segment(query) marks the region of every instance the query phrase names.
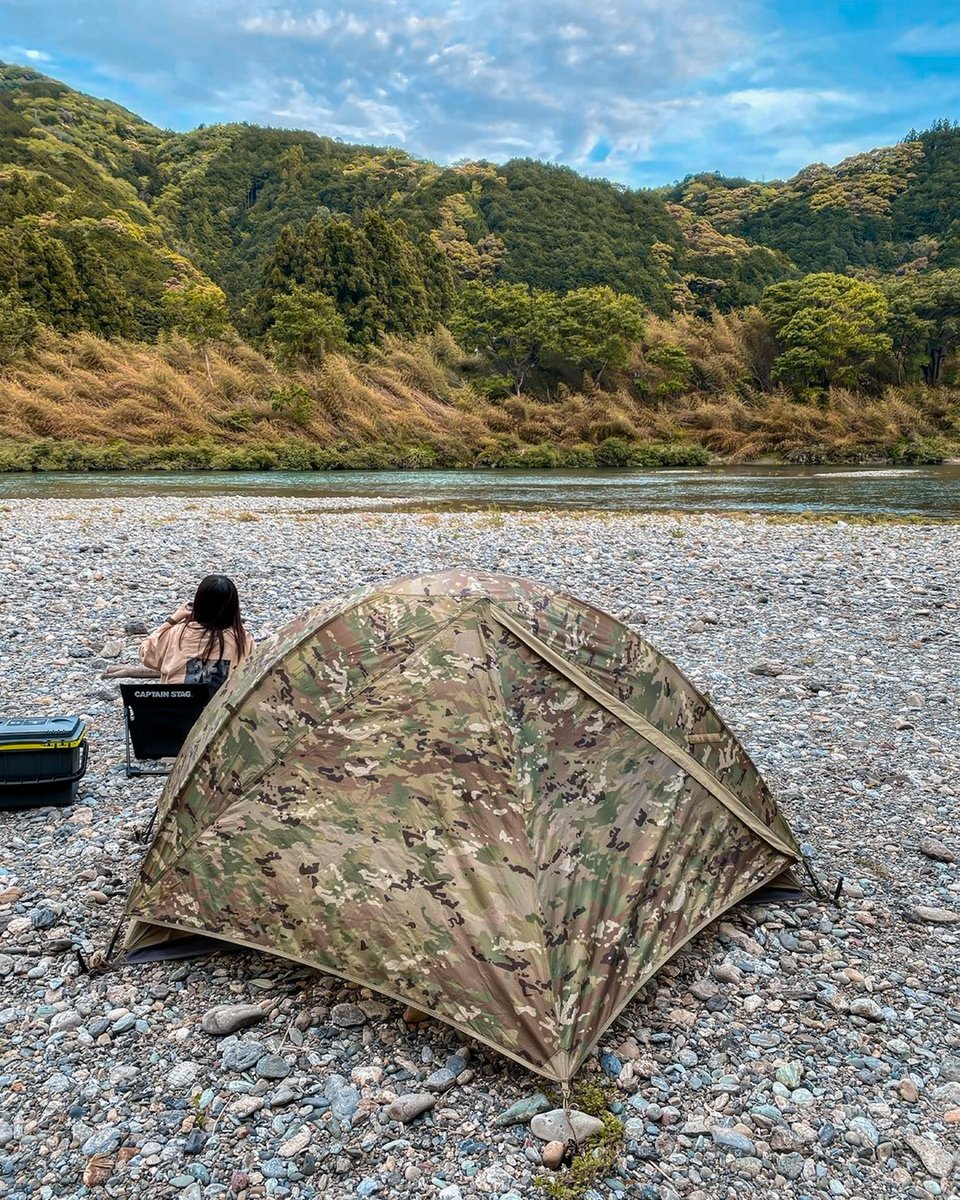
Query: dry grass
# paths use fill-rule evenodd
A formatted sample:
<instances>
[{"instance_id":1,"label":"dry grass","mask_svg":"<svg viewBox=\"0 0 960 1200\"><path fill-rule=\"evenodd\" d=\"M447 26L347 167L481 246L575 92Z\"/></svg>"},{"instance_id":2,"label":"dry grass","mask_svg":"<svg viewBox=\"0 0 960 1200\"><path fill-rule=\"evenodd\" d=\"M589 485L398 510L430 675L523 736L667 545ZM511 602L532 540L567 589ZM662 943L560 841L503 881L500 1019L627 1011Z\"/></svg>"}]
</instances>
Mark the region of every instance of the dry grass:
<instances>
[{"instance_id":1,"label":"dry grass","mask_svg":"<svg viewBox=\"0 0 960 1200\"><path fill-rule=\"evenodd\" d=\"M957 393L889 390L877 398L836 390L827 405L799 404L783 394L757 391L768 351L749 312L702 321L684 315L649 322L646 352L668 343L684 348L693 367L692 390L675 397L658 392L640 348L621 386L575 393L561 385L551 400L526 396L487 400L464 379L464 358L445 330L410 342L390 338L364 362L332 354L320 368L285 375L252 347L236 341L209 347L210 377L201 354L177 337L156 345L106 341L86 333L67 338L46 333L32 358L0 368L0 440L26 443L48 438L98 446L119 439L133 446L161 446L208 441L229 450L299 438L317 446L348 448L376 445L432 447L444 462L494 461L498 454L546 444L566 448L596 444L611 436L636 443L687 440L735 462L775 455L793 461L852 461L887 457L912 459L938 447L951 451L960 443L960 410ZM277 393L294 385L305 390L313 406L298 419L273 404Z\"/></svg>"}]
</instances>

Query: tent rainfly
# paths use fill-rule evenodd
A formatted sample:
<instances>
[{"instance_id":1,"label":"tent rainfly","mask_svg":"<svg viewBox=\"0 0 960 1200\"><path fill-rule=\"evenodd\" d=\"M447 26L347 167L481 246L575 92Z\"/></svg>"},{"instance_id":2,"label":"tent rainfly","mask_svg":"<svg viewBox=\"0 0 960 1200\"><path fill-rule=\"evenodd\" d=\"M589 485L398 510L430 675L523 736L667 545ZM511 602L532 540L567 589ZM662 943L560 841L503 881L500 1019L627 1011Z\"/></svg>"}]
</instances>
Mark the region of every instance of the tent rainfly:
<instances>
[{"instance_id":1,"label":"tent rainfly","mask_svg":"<svg viewBox=\"0 0 960 1200\"><path fill-rule=\"evenodd\" d=\"M361 984L427 1013L564 1085L645 981L711 920L802 861L797 843L751 760L708 702L671 663L629 627L583 601L534 582L499 575L453 571L377 585L316 607L259 647L253 658L231 677L201 718L165 784L156 833L127 905L129 952L196 934L278 955Z\"/></svg>"}]
</instances>

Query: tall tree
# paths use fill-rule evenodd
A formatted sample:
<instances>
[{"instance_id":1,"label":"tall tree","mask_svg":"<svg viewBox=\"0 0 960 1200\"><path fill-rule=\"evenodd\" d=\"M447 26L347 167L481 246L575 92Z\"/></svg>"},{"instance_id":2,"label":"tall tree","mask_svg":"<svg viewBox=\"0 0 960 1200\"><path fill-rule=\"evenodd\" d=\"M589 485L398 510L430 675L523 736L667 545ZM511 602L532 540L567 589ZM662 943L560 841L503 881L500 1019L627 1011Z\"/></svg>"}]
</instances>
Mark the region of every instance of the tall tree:
<instances>
[{"instance_id":1,"label":"tall tree","mask_svg":"<svg viewBox=\"0 0 960 1200\"><path fill-rule=\"evenodd\" d=\"M465 349L482 353L498 365L502 365L512 377L516 394L520 394L526 377L535 365L548 339L548 332L556 313L556 298L552 293L532 291L528 285L502 283L489 288L473 282L465 286L450 324L451 331Z\"/></svg>"},{"instance_id":2,"label":"tall tree","mask_svg":"<svg viewBox=\"0 0 960 1200\"><path fill-rule=\"evenodd\" d=\"M16 296L8 293L0 296L0 362L9 362L32 346L36 338L39 327L39 323L35 311Z\"/></svg>"},{"instance_id":3,"label":"tall tree","mask_svg":"<svg viewBox=\"0 0 960 1200\"><path fill-rule=\"evenodd\" d=\"M321 292L311 292L296 285L290 293L283 293L276 297L273 307L273 322L268 333L277 361L283 366L291 366L300 361L310 365L319 365L330 351L345 348L347 337L346 326L331 297Z\"/></svg>"},{"instance_id":4,"label":"tall tree","mask_svg":"<svg viewBox=\"0 0 960 1200\"><path fill-rule=\"evenodd\" d=\"M207 346L210 341L223 337L230 328L226 297L222 289L209 282L196 282L169 289L163 298L168 314L171 327L182 334L193 346L202 350L208 378L212 381Z\"/></svg>"},{"instance_id":5,"label":"tall tree","mask_svg":"<svg viewBox=\"0 0 960 1200\"><path fill-rule=\"evenodd\" d=\"M631 347L642 338L644 330L643 306L635 296L618 293L606 286L575 289L567 293L555 303L555 316L548 333L547 348L569 361L591 378L599 380L607 369L617 369L626 365Z\"/></svg>"},{"instance_id":6,"label":"tall tree","mask_svg":"<svg viewBox=\"0 0 960 1200\"><path fill-rule=\"evenodd\" d=\"M925 383L934 387L940 383L944 366L960 345L960 269L954 268L905 276L890 283L887 288L890 310L889 330L893 343L893 353L903 382L918 369Z\"/></svg>"},{"instance_id":7,"label":"tall tree","mask_svg":"<svg viewBox=\"0 0 960 1200\"><path fill-rule=\"evenodd\" d=\"M798 391L815 385L824 390L834 383L854 385L862 378L865 368L879 356L892 350L892 341L885 331L889 315L888 301L882 290L872 283L830 273L815 273L801 279L770 285L763 293L761 308L778 342L779 353L774 364L773 377L789 383Z\"/></svg>"}]
</instances>

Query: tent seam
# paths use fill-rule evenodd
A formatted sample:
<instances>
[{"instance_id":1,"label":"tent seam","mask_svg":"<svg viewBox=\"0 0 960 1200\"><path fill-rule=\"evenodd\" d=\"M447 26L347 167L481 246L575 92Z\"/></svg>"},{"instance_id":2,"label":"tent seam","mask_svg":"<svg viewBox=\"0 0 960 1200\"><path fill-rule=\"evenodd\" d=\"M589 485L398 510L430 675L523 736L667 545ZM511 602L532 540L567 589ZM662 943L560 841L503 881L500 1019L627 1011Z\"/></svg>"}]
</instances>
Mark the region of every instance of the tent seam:
<instances>
[{"instance_id":1,"label":"tent seam","mask_svg":"<svg viewBox=\"0 0 960 1200\"><path fill-rule=\"evenodd\" d=\"M667 734L644 719L525 627L510 614L493 605L494 619L512 632L535 653L592 699L634 730L650 744L665 754L690 777L698 782L733 815L776 850L792 861L800 861L800 854L781 839L753 813L701 763L681 747Z\"/></svg>"}]
</instances>

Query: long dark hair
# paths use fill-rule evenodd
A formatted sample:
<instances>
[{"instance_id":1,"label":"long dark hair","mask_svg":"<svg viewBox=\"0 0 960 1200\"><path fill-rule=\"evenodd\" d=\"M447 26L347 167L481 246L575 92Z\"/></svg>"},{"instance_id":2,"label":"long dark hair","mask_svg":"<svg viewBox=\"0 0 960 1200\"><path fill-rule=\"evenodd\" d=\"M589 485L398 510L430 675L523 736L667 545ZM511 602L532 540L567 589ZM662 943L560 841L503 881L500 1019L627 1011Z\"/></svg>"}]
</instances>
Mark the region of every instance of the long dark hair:
<instances>
[{"instance_id":1,"label":"long dark hair","mask_svg":"<svg viewBox=\"0 0 960 1200\"><path fill-rule=\"evenodd\" d=\"M247 638L241 617L238 591L233 581L225 575L214 574L206 576L201 580L194 597L192 614L189 619L209 632L209 638L203 654L204 662L212 659L214 646L218 644L218 658L222 659L224 655L226 630L233 631L238 657L242 657Z\"/></svg>"}]
</instances>

